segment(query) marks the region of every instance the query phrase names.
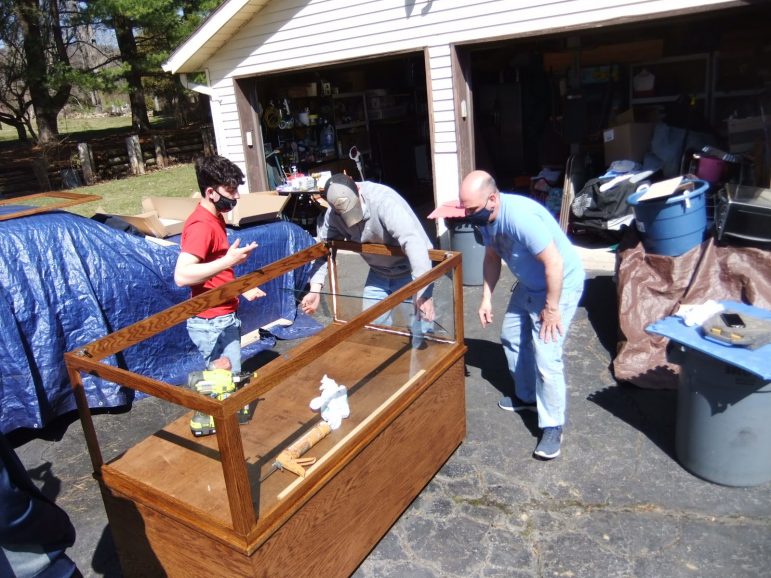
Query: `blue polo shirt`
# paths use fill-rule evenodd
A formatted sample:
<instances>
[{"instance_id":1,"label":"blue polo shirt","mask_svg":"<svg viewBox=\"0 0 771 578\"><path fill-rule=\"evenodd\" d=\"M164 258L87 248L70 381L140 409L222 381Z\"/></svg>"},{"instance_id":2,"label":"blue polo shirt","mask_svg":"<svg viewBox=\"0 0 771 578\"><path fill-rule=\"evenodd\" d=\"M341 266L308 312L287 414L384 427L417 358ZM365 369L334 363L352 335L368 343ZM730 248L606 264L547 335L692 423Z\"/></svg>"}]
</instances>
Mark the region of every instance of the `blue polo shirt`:
<instances>
[{"instance_id":1,"label":"blue polo shirt","mask_svg":"<svg viewBox=\"0 0 771 578\"><path fill-rule=\"evenodd\" d=\"M495 221L480 228L484 244L492 248L504 261L519 281L532 292L543 292L546 288L544 266L535 256L541 253L553 240L563 260L563 290L582 289L585 275L579 255L555 219L542 204L522 195L501 193L499 214Z\"/></svg>"}]
</instances>

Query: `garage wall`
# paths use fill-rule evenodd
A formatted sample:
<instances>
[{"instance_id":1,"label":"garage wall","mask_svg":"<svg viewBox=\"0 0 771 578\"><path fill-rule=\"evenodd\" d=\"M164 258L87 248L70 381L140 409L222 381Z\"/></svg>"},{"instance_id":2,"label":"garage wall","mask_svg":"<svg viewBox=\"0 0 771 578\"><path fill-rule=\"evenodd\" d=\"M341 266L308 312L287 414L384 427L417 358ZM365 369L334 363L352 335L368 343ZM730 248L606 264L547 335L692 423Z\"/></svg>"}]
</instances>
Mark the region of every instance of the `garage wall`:
<instances>
[{"instance_id":1,"label":"garage wall","mask_svg":"<svg viewBox=\"0 0 771 578\"><path fill-rule=\"evenodd\" d=\"M458 175L450 53L452 44L500 39L577 26L592 26L660 14L735 3L716 0L494 0L375 0L352 2L348 0L274 0L268 4L208 61L208 73L214 93L212 107L218 147L221 153L244 166L243 144L236 108L233 78L360 59L372 56L428 48L429 59L430 109L432 114L435 188L438 201L451 199L457 195Z\"/></svg>"}]
</instances>

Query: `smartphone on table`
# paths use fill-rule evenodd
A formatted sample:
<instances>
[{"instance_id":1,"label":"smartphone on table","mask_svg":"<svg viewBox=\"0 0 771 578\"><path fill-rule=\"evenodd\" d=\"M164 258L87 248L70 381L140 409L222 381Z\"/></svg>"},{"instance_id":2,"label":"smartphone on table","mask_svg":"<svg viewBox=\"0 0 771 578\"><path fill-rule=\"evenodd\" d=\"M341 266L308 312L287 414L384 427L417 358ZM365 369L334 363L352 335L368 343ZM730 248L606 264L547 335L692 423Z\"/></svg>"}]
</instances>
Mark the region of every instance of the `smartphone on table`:
<instances>
[{"instance_id":1,"label":"smartphone on table","mask_svg":"<svg viewBox=\"0 0 771 578\"><path fill-rule=\"evenodd\" d=\"M720 316L723 322L727 327L734 328L744 328L745 324L743 320L739 314L735 313L722 313Z\"/></svg>"}]
</instances>

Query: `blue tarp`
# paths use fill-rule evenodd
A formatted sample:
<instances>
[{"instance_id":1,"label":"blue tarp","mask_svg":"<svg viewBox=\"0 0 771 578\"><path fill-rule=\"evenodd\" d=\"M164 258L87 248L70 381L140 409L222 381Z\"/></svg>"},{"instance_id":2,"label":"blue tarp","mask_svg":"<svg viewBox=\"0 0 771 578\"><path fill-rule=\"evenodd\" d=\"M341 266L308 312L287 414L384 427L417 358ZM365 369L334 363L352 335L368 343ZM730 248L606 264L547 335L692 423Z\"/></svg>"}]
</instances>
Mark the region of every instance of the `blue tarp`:
<instances>
[{"instance_id":1,"label":"blue tarp","mask_svg":"<svg viewBox=\"0 0 771 578\"><path fill-rule=\"evenodd\" d=\"M739 346L734 346L718 342L704 337L698 326L687 326L681 317L670 316L659 320L646 327L646 331L667 337L672 340L713 357L721 361L743 369L765 380L771 380L771 343L754 350ZM721 302L726 310L742 313L762 319L771 319L771 311L739 302L726 300Z\"/></svg>"},{"instance_id":2,"label":"blue tarp","mask_svg":"<svg viewBox=\"0 0 771 578\"><path fill-rule=\"evenodd\" d=\"M0 428L5 433L20 427L41 428L52 419L76 408L62 354L188 299L189 289L177 287L172 280L179 246L165 247L67 212L51 212L0 222ZM105 361L114 365L171 383L181 384L189 371L204 368L202 359L188 338L184 322ZM250 302L242 299L239 312L244 334L279 318L298 321L294 331L290 327L281 337L305 337L321 327L297 312L296 294L307 282L309 265L262 285L268 297ZM304 229L284 221L227 231L231 241L240 237L242 245L255 240L259 246L236 271L237 277L312 245L314 240ZM130 404L136 393L92 376L84 376L84 387L91 408L108 408ZM270 341L244 349L244 358L275 342Z\"/></svg>"}]
</instances>

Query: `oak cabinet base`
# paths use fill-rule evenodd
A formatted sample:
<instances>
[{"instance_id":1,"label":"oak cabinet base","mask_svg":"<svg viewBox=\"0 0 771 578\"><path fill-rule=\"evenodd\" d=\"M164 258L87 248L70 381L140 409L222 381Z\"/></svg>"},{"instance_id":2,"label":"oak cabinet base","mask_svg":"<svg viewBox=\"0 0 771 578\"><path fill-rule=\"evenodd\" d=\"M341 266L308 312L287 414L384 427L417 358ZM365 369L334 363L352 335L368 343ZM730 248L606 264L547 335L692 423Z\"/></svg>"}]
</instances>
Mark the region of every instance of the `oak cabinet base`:
<instances>
[{"instance_id":1,"label":"oak cabinet base","mask_svg":"<svg viewBox=\"0 0 771 578\"><path fill-rule=\"evenodd\" d=\"M465 431L464 361L461 355L432 381L422 392L343 467L309 493L293 493L284 498L289 503L281 504L287 513L271 526L262 528L247 543L237 544L224 535L217 536L171 514L162 512L103 483L103 495L108 516L125 575L145 578L149 576L297 576L312 574L322 576L340 576L352 573L463 440Z\"/></svg>"}]
</instances>

